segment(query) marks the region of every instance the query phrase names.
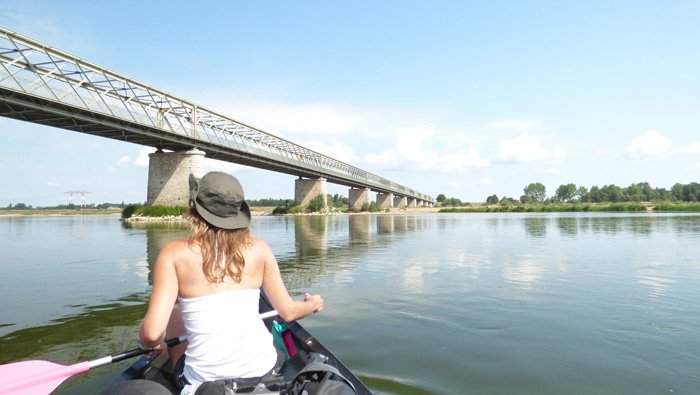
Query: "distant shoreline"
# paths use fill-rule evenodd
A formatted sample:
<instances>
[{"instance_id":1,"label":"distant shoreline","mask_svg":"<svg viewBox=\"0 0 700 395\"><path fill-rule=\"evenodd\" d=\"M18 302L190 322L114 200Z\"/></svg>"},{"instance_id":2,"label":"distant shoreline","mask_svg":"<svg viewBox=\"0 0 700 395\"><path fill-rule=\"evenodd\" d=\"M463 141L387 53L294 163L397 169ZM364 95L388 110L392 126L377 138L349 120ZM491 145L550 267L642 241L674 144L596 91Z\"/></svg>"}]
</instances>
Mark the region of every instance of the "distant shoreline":
<instances>
[{"instance_id":1,"label":"distant shoreline","mask_svg":"<svg viewBox=\"0 0 700 395\"><path fill-rule=\"evenodd\" d=\"M571 204L522 206L518 205L511 206L501 205L475 205L460 207L413 207L393 208L376 212L341 212L331 215L357 215L370 214L385 215L451 213L541 212L586 212L590 211L629 212L700 212L700 205L696 203L662 204L640 203L642 204L622 204L618 206L607 204L597 204L581 205ZM0 217L52 216L118 215L122 213L121 209L22 209L17 210L11 209L0 209ZM251 207L251 216L271 216L275 207ZM150 218L144 217L132 218L132 221L156 221L163 218L156 217ZM328 215L330 214L311 213L303 215ZM634 205L636 207L625 207Z\"/></svg>"},{"instance_id":2,"label":"distant shoreline","mask_svg":"<svg viewBox=\"0 0 700 395\"><path fill-rule=\"evenodd\" d=\"M37 216L74 216L97 215L119 215L123 211L120 209L81 209L83 210L72 209L0 209L0 217L14 217ZM391 208L388 212L382 211L371 214L393 214L416 213L436 213L441 209L436 207L420 207L410 208ZM250 207L252 216L264 216L271 215L275 207ZM340 213L343 214L370 214L365 212L357 213ZM308 214L311 215L323 215L321 214Z\"/></svg>"},{"instance_id":3,"label":"distant shoreline","mask_svg":"<svg viewBox=\"0 0 700 395\"><path fill-rule=\"evenodd\" d=\"M0 209L0 217L12 217L35 216L74 216L97 215L116 215L121 214L122 210L120 209L57 209Z\"/></svg>"}]
</instances>

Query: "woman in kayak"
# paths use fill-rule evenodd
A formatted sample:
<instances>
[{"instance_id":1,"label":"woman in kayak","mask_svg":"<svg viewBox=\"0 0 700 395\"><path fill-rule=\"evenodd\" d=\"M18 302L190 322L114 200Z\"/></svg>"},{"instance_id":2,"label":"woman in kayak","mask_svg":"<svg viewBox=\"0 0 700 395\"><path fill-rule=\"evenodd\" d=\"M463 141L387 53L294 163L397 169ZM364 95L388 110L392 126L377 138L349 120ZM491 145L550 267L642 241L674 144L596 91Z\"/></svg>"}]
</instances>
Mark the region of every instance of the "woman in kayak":
<instances>
[{"instance_id":1,"label":"woman in kayak","mask_svg":"<svg viewBox=\"0 0 700 395\"><path fill-rule=\"evenodd\" d=\"M192 227L192 233L188 239L171 242L163 247L153 268L153 285L147 312L139 331L140 346L162 352L168 349L163 339L188 334L188 344L170 349L171 362L178 361L175 370L184 393L192 393L201 383L221 379L256 377L264 376L276 366L278 358L271 336L260 317L258 310L261 287L281 318L290 322L323 310L323 299L318 295L306 295L304 301L296 301L291 298L283 282L277 262L268 244L252 235L248 228L251 218L241 185L235 177L221 172L210 172L200 179L190 176L190 206L186 216ZM180 308L173 308L177 299Z\"/></svg>"}]
</instances>

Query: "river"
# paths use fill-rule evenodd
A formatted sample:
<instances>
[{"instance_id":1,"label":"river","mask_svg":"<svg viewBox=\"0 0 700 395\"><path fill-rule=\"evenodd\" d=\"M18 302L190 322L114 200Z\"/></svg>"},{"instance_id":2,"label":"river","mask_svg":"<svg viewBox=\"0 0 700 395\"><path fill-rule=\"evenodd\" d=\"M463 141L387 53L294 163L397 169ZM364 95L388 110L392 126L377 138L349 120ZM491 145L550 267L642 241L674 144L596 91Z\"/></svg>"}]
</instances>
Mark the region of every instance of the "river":
<instances>
[{"instance_id":1,"label":"river","mask_svg":"<svg viewBox=\"0 0 700 395\"><path fill-rule=\"evenodd\" d=\"M700 285L700 215L639 213L491 213L487 214L427 214L254 217L252 231L272 246L291 294L299 299L304 292L323 294L326 310L302 321L305 326L378 394L431 394L696 393L700 391L700 306L696 300ZM187 229L179 225L125 225L115 216L0 217L0 364L36 358L67 364L101 357L136 347L136 331L145 311L150 285L150 269L163 243L187 235ZM96 393L127 365L120 363L98 368L65 381L56 394Z\"/></svg>"}]
</instances>

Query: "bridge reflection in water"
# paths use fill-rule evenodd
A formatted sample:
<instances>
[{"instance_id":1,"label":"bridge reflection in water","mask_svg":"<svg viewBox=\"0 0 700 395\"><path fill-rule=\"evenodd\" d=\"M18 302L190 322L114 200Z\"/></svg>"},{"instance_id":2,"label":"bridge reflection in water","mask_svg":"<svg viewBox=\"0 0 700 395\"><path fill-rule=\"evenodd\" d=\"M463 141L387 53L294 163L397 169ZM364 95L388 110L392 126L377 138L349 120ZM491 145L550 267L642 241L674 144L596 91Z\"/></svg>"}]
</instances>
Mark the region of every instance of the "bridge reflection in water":
<instances>
[{"instance_id":1,"label":"bridge reflection in water","mask_svg":"<svg viewBox=\"0 0 700 395\"><path fill-rule=\"evenodd\" d=\"M388 244L392 239L385 236L398 235L424 228L430 217L406 215L386 215L356 214L358 215L328 216L258 217L254 217L253 233L269 243L279 262L280 268L285 276L289 276L290 288L298 286L309 285L305 279L302 284L296 284L295 278L302 278L313 280L314 275L327 274L327 270L371 248ZM152 285L152 270L160 250L169 242L187 237L190 231L184 223L144 223L134 222L122 224L126 229L144 229L146 236L146 252L149 269L148 284ZM273 232L272 227L281 226L288 227L293 225L294 250L281 240L288 240L289 233L278 234L279 229Z\"/></svg>"}]
</instances>

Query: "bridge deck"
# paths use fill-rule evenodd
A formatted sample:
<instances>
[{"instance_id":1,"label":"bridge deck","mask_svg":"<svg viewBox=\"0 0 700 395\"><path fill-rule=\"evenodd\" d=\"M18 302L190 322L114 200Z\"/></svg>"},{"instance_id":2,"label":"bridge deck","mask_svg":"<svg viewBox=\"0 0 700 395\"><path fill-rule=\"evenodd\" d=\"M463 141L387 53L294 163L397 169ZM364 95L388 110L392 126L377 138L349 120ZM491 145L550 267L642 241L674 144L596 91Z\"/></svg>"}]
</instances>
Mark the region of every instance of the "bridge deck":
<instances>
[{"instance_id":1,"label":"bridge deck","mask_svg":"<svg viewBox=\"0 0 700 395\"><path fill-rule=\"evenodd\" d=\"M431 197L371 173L319 153L139 82L0 27L0 115L17 119L162 149L178 151L196 148L205 152L207 157L308 178L324 177L331 182L351 187L368 188L372 190L432 202Z\"/></svg>"}]
</instances>

